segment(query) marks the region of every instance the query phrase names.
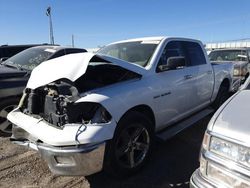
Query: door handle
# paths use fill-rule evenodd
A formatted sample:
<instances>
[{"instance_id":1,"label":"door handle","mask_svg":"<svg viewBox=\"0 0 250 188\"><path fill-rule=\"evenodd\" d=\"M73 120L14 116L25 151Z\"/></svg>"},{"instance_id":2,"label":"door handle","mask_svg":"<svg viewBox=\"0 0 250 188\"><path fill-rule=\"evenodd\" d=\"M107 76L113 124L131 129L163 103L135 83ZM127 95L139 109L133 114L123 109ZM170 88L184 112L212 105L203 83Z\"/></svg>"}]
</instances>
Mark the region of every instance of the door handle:
<instances>
[{"instance_id":1,"label":"door handle","mask_svg":"<svg viewBox=\"0 0 250 188\"><path fill-rule=\"evenodd\" d=\"M188 80L186 79L190 79L194 77L191 75L185 75L184 78L184 79Z\"/></svg>"}]
</instances>

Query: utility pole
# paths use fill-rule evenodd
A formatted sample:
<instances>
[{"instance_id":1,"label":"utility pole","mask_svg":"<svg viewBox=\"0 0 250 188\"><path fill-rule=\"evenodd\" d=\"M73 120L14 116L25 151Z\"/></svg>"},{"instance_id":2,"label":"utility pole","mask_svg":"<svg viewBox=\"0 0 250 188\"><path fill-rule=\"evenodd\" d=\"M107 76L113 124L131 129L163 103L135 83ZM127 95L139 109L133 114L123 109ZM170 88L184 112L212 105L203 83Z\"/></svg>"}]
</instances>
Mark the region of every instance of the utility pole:
<instances>
[{"instance_id":1,"label":"utility pole","mask_svg":"<svg viewBox=\"0 0 250 188\"><path fill-rule=\"evenodd\" d=\"M46 14L49 18L49 26L50 40L50 44L54 45L54 41L53 28L51 14L51 7L49 6L46 11Z\"/></svg>"},{"instance_id":2,"label":"utility pole","mask_svg":"<svg viewBox=\"0 0 250 188\"><path fill-rule=\"evenodd\" d=\"M74 47L74 35L72 33L72 47Z\"/></svg>"}]
</instances>

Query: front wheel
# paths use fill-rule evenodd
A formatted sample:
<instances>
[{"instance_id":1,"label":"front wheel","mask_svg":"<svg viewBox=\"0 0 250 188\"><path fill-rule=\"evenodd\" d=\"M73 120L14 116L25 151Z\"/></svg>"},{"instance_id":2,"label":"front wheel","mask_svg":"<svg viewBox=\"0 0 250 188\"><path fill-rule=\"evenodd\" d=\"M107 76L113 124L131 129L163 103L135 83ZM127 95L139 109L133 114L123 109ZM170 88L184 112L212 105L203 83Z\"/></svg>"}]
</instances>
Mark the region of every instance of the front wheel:
<instances>
[{"instance_id":1,"label":"front wheel","mask_svg":"<svg viewBox=\"0 0 250 188\"><path fill-rule=\"evenodd\" d=\"M11 122L8 121L7 118L8 113L12 111L15 107L16 109L19 99L17 98L6 98L8 99L3 99L0 103L0 136L10 136L12 131L12 126Z\"/></svg>"},{"instance_id":2,"label":"front wheel","mask_svg":"<svg viewBox=\"0 0 250 188\"><path fill-rule=\"evenodd\" d=\"M134 173L138 170L145 164L149 157L152 149L153 137L153 128L152 123L147 117L140 113L136 112L131 112L125 116L119 123L114 135L113 139L108 142L106 146L105 161L104 166L105 170L113 175L118 176L123 176L130 175Z\"/></svg>"}]
</instances>

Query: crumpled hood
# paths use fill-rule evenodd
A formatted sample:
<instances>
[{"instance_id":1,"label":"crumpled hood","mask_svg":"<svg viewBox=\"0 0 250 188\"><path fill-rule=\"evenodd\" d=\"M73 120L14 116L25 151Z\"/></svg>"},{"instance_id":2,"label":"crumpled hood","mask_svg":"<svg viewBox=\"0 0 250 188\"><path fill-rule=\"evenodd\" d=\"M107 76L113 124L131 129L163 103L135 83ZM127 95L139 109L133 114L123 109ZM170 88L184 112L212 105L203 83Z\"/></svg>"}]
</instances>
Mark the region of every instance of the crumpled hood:
<instances>
[{"instance_id":1,"label":"crumpled hood","mask_svg":"<svg viewBox=\"0 0 250 188\"><path fill-rule=\"evenodd\" d=\"M71 80L72 82L76 80L86 72L88 65L92 58L96 57L122 67L126 69L137 73L142 75L146 73L145 69L141 67L131 63L105 55L89 53L85 52L86 53L81 53L71 54L63 56L43 62L32 71L31 76L26 87L29 88L34 89L63 78Z\"/></svg>"},{"instance_id":2,"label":"crumpled hood","mask_svg":"<svg viewBox=\"0 0 250 188\"><path fill-rule=\"evenodd\" d=\"M212 127L212 132L218 133L219 134L236 140L250 143L249 137L250 133L250 118L249 114L250 110L250 90L242 90L228 103L219 115L214 123Z\"/></svg>"},{"instance_id":3,"label":"crumpled hood","mask_svg":"<svg viewBox=\"0 0 250 188\"><path fill-rule=\"evenodd\" d=\"M0 78L6 78L4 79L8 78L21 77L22 77L28 73L25 71L20 70L13 68L8 67L3 65L0 65Z\"/></svg>"}]
</instances>

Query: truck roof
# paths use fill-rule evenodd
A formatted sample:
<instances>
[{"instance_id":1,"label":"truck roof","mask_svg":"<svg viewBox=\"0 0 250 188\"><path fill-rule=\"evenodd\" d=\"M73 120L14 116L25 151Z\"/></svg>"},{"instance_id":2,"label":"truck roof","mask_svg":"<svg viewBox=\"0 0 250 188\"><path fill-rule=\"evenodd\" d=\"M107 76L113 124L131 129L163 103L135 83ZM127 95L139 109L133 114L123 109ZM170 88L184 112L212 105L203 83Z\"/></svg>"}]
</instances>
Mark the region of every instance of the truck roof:
<instances>
[{"instance_id":1,"label":"truck roof","mask_svg":"<svg viewBox=\"0 0 250 188\"><path fill-rule=\"evenodd\" d=\"M250 48L248 47L241 47L237 48L229 48L215 49L210 52L217 51L223 51L228 50L226 51L235 50L250 50Z\"/></svg>"},{"instance_id":2,"label":"truck roof","mask_svg":"<svg viewBox=\"0 0 250 188\"><path fill-rule=\"evenodd\" d=\"M156 36L154 37L148 37L136 38L124 40L119 41L111 43L112 44L127 42L143 41L161 41L167 39L175 39L186 40L190 40L200 42L199 40L188 38L180 37L164 36Z\"/></svg>"}]
</instances>

